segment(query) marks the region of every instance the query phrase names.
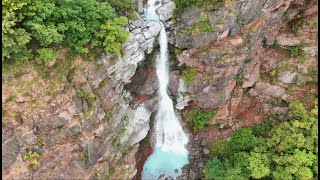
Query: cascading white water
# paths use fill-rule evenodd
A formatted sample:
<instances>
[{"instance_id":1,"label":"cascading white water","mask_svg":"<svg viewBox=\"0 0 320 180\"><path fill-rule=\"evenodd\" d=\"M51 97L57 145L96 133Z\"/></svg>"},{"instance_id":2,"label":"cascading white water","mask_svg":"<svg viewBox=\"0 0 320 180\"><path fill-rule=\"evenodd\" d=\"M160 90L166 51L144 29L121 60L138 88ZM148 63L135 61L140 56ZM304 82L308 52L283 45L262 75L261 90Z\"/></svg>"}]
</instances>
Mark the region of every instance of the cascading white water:
<instances>
[{"instance_id":1,"label":"cascading white water","mask_svg":"<svg viewBox=\"0 0 320 180\"><path fill-rule=\"evenodd\" d=\"M186 164L188 164L188 152L185 146L188 144L188 138L183 130L179 120L174 111L173 103L168 94L167 90L169 79L168 52L168 46L167 37L164 25L159 21L159 17L156 13L155 0L149 0L148 4L149 6L145 15L147 20L155 20L160 22L161 26L159 41L160 45L160 54L157 56L156 61L157 76L159 81L159 108L155 120L155 145L153 154L149 157L144 165L142 175L142 179L146 180L149 179L157 179L161 175L170 176L174 178L181 175L181 168Z\"/></svg>"},{"instance_id":2,"label":"cascading white water","mask_svg":"<svg viewBox=\"0 0 320 180\"><path fill-rule=\"evenodd\" d=\"M164 26L162 24L162 29L160 33L160 40L159 38L160 46L160 56L158 56L156 64L157 74L159 82L159 108L156 117L156 124L155 128L156 138L156 146L166 151L170 151L182 154L187 154L187 150L186 150L185 146L188 142L188 138L184 132L178 118L175 113L172 101L168 95L167 88L169 80L169 69L167 61L168 60L167 43L167 38Z\"/></svg>"}]
</instances>

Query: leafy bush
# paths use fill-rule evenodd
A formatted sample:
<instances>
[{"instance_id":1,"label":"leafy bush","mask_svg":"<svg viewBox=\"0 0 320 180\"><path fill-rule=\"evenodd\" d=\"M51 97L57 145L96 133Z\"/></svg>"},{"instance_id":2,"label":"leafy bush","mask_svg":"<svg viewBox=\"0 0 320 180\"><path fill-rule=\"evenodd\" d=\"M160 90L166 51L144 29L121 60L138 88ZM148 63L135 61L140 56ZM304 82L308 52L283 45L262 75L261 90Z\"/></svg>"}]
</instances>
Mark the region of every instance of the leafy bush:
<instances>
[{"instance_id":1,"label":"leafy bush","mask_svg":"<svg viewBox=\"0 0 320 180\"><path fill-rule=\"evenodd\" d=\"M135 17L135 4L130 0L107 0L107 1L116 11L120 16L125 16L129 18L130 19L134 19Z\"/></svg>"},{"instance_id":2,"label":"leafy bush","mask_svg":"<svg viewBox=\"0 0 320 180\"><path fill-rule=\"evenodd\" d=\"M294 47L290 50L290 54L292 58L293 57L297 58L298 62L300 62L302 64L304 63L307 57L307 53L301 49L305 46L302 44L297 45L299 46Z\"/></svg>"},{"instance_id":3,"label":"leafy bush","mask_svg":"<svg viewBox=\"0 0 320 180\"><path fill-rule=\"evenodd\" d=\"M36 61L41 64L46 64L51 62L57 59L58 57L58 53L54 51L50 48L40 48L42 49L38 49L37 52L38 55L36 57Z\"/></svg>"},{"instance_id":4,"label":"leafy bush","mask_svg":"<svg viewBox=\"0 0 320 180\"><path fill-rule=\"evenodd\" d=\"M29 152L23 155L23 159L26 161L40 156L37 152L31 151L27 151Z\"/></svg>"},{"instance_id":5,"label":"leafy bush","mask_svg":"<svg viewBox=\"0 0 320 180\"><path fill-rule=\"evenodd\" d=\"M236 76L235 81L236 79L236 84L238 85L242 84L244 78L243 74L240 74Z\"/></svg>"},{"instance_id":6,"label":"leafy bush","mask_svg":"<svg viewBox=\"0 0 320 180\"><path fill-rule=\"evenodd\" d=\"M210 154L212 157L216 157L221 158L227 157L233 153L231 148L228 142L226 141L221 140L217 140L210 148Z\"/></svg>"},{"instance_id":7,"label":"leafy bush","mask_svg":"<svg viewBox=\"0 0 320 180\"><path fill-rule=\"evenodd\" d=\"M252 129L248 128L244 128L240 129L233 134L229 142L230 145L232 149L236 151L240 151L247 150L253 148L255 139L256 139L255 135L253 133Z\"/></svg>"},{"instance_id":8,"label":"leafy bush","mask_svg":"<svg viewBox=\"0 0 320 180\"><path fill-rule=\"evenodd\" d=\"M187 126L195 131L199 130L203 128L207 125L209 121L217 112L217 110L204 111L199 108L192 108L194 109L185 110L187 111L183 112L183 116L187 121Z\"/></svg>"},{"instance_id":9,"label":"leafy bush","mask_svg":"<svg viewBox=\"0 0 320 180\"><path fill-rule=\"evenodd\" d=\"M195 76L196 76L197 72L195 69L187 68L188 69L184 69L182 72L182 78L187 85L191 85L193 81Z\"/></svg>"},{"instance_id":10,"label":"leafy bush","mask_svg":"<svg viewBox=\"0 0 320 180\"><path fill-rule=\"evenodd\" d=\"M88 100L92 100L95 99L95 95L94 94L90 94L86 93L81 90L77 90L76 92L76 96L79 98L83 98Z\"/></svg>"},{"instance_id":11,"label":"leafy bush","mask_svg":"<svg viewBox=\"0 0 320 180\"><path fill-rule=\"evenodd\" d=\"M190 35L190 34L195 33L209 32L213 32L213 30L210 24L208 17L204 16L201 16L200 19L200 21L194 22L189 29L186 30L186 33Z\"/></svg>"},{"instance_id":12,"label":"leafy bush","mask_svg":"<svg viewBox=\"0 0 320 180\"><path fill-rule=\"evenodd\" d=\"M234 179L241 180L245 180L249 179L250 175L250 172L245 168L248 167L248 155L245 153L241 153L241 152L236 154L228 161L221 161L220 159L216 158L209 160L205 166L203 171L205 175L206 179L223 180L236 180Z\"/></svg>"}]
</instances>

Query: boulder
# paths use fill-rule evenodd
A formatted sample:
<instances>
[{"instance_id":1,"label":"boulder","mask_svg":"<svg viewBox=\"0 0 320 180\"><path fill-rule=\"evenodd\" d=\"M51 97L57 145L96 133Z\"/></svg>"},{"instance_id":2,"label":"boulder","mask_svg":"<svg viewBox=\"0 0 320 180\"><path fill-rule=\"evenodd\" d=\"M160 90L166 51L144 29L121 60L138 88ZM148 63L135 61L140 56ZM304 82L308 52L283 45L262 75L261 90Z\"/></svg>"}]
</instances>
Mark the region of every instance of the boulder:
<instances>
[{"instance_id":1,"label":"boulder","mask_svg":"<svg viewBox=\"0 0 320 180\"><path fill-rule=\"evenodd\" d=\"M171 2L170 0L162 0L161 3L164 4Z\"/></svg>"},{"instance_id":2,"label":"boulder","mask_svg":"<svg viewBox=\"0 0 320 180\"><path fill-rule=\"evenodd\" d=\"M136 9L139 14L142 14L143 12L143 0L136 0Z\"/></svg>"},{"instance_id":3,"label":"boulder","mask_svg":"<svg viewBox=\"0 0 320 180\"><path fill-rule=\"evenodd\" d=\"M259 95L257 94L261 95L259 97L263 99L270 99L270 97L275 98L281 98L281 96L285 95L285 89L282 87L277 85L273 85L266 83L264 83L260 82L256 84L255 88L251 89L250 90L249 93ZM254 92L250 92L251 90Z\"/></svg>"},{"instance_id":4,"label":"boulder","mask_svg":"<svg viewBox=\"0 0 320 180\"><path fill-rule=\"evenodd\" d=\"M291 34L281 34L277 36L276 39L277 44L281 46L296 46L300 44L301 42L300 40L293 35Z\"/></svg>"},{"instance_id":5,"label":"boulder","mask_svg":"<svg viewBox=\"0 0 320 180\"><path fill-rule=\"evenodd\" d=\"M195 22L196 22L200 19L202 12L202 10L200 8L192 7L193 8L187 7L184 11L181 16L182 23L188 26L190 26Z\"/></svg>"},{"instance_id":6,"label":"boulder","mask_svg":"<svg viewBox=\"0 0 320 180\"><path fill-rule=\"evenodd\" d=\"M318 48L315 46L311 47L305 47L301 49L311 56L315 56L318 52Z\"/></svg>"},{"instance_id":7,"label":"boulder","mask_svg":"<svg viewBox=\"0 0 320 180\"><path fill-rule=\"evenodd\" d=\"M261 63L260 57L257 57L249 63L245 68L243 74L244 76L244 80L242 84L242 88L245 88L252 87L254 84L259 78Z\"/></svg>"},{"instance_id":8,"label":"boulder","mask_svg":"<svg viewBox=\"0 0 320 180\"><path fill-rule=\"evenodd\" d=\"M233 80L231 80L224 86L218 88L214 86L209 86L203 89L203 91L192 96L192 98L198 106L202 107L203 108L214 108L219 107L225 104L226 101L228 100L233 89L236 84L237 83Z\"/></svg>"},{"instance_id":9,"label":"boulder","mask_svg":"<svg viewBox=\"0 0 320 180\"><path fill-rule=\"evenodd\" d=\"M138 28L133 30L130 32L134 35L138 35L137 34L141 33L141 28Z\"/></svg>"},{"instance_id":10,"label":"boulder","mask_svg":"<svg viewBox=\"0 0 320 180\"><path fill-rule=\"evenodd\" d=\"M207 155L211 152L207 149L205 148L204 147L203 152L206 156Z\"/></svg>"},{"instance_id":11,"label":"boulder","mask_svg":"<svg viewBox=\"0 0 320 180\"><path fill-rule=\"evenodd\" d=\"M18 140L14 137L11 137L13 138L7 140L2 143L2 171L3 171L11 166L16 160L18 153L19 155L20 149L20 148Z\"/></svg>"},{"instance_id":12,"label":"boulder","mask_svg":"<svg viewBox=\"0 0 320 180\"><path fill-rule=\"evenodd\" d=\"M121 139L120 141L121 143L128 142L129 142L130 147L137 143L139 142L147 136L150 127L149 126L149 122L151 114L151 112L146 108L144 104L140 104L136 109L132 109L130 108L126 114L127 116L127 123L128 123L125 127L125 133Z\"/></svg>"},{"instance_id":13,"label":"boulder","mask_svg":"<svg viewBox=\"0 0 320 180\"><path fill-rule=\"evenodd\" d=\"M147 25L148 29L144 30L146 29L143 30L143 34L146 39L149 39L158 35L158 34L161 30L161 26L158 22L152 21L150 21Z\"/></svg>"},{"instance_id":14,"label":"boulder","mask_svg":"<svg viewBox=\"0 0 320 180\"><path fill-rule=\"evenodd\" d=\"M181 76L179 71L177 70L173 70L175 71L171 71L169 74L169 82L168 87L170 91L172 94L176 94L179 87L180 80L180 76Z\"/></svg>"},{"instance_id":15,"label":"boulder","mask_svg":"<svg viewBox=\"0 0 320 180\"><path fill-rule=\"evenodd\" d=\"M191 180L195 180L197 176L195 172L192 170L190 170L189 175L189 176Z\"/></svg>"},{"instance_id":16,"label":"boulder","mask_svg":"<svg viewBox=\"0 0 320 180\"><path fill-rule=\"evenodd\" d=\"M288 84L293 83L293 82L297 76L298 74L299 73L288 71L282 71L278 73L278 79L282 82Z\"/></svg>"},{"instance_id":17,"label":"boulder","mask_svg":"<svg viewBox=\"0 0 320 180\"><path fill-rule=\"evenodd\" d=\"M160 17L160 20L164 22L169 20L172 16L174 9L176 8L174 2L170 1L169 2L165 4L157 10L158 13Z\"/></svg>"},{"instance_id":18,"label":"boulder","mask_svg":"<svg viewBox=\"0 0 320 180\"><path fill-rule=\"evenodd\" d=\"M81 115L83 113L82 100L80 98L76 97L74 97L71 106L68 107L68 110L71 115Z\"/></svg>"}]
</instances>

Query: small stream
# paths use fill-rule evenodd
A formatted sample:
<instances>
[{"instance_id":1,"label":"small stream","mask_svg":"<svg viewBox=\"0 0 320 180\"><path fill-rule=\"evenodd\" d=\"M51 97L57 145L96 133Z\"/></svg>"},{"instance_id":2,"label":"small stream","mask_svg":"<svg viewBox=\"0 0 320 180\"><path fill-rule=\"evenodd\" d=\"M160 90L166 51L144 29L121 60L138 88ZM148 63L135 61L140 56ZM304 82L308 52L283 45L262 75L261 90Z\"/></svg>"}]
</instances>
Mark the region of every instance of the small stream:
<instances>
[{"instance_id":1,"label":"small stream","mask_svg":"<svg viewBox=\"0 0 320 180\"><path fill-rule=\"evenodd\" d=\"M145 15L147 21L159 21L162 27L160 34L159 40L160 48L160 52L156 59L156 63L157 77L159 81L159 92L158 96L159 100L159 108L155 120L154 134L150 136L155 141L153 149L153 153L149 156L144 165L142 173L142 179L145 180L158 179L160 176L165 177L170 177L175 178L181 175L183 166L189 163L188 157L188 153L186 146L188 142L188 138L182 127L179 119L175 113L173 103L168 94L167 91L169 79L168 52L168 45L166 31L162 22L160 22L159 17L156 12L155 0L149 0L148 4L148 8Z\"/></svg>"}]
</instances>

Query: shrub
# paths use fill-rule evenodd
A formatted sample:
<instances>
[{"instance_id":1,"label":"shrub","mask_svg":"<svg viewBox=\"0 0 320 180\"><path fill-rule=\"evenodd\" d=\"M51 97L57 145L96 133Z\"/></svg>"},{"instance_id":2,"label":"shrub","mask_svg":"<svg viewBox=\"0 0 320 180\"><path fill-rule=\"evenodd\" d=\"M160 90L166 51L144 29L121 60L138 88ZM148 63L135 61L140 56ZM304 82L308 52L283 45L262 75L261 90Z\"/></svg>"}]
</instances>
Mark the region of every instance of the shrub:
<instances>
[{"instance_id":1,"label":"shrub","mask_svg":"<svg viewBox=\"0 0 320 180\"><path fill-rule=\"evenodd\" d=\"M186 32L189 36L190 35L193 33L211 32L213 32L213 30L210 24L208 17L204 16L202 16L201 15L200 20L201 21L193 22L190 28L186 29L185 33Z\"/></svg>"},{"instance_id":2,"label":"shrub","mask_svg":"<svg viewBox=\"0 0 320 180\"><path fill-rule=\"evenodd\" d=\"M135 4L130 0L107 0L107 1L116 11L120 16L126 16L130 19L134 19L135 17Z\"/></svg>"},{"instance_id":3,"label":"shrub","mask_svg":"<svg viewBox=\"0 0 320 180\"><path fill-rule=\"evenodd\" d=\"M240 74L236 76L235 81L236 79L236 84L238 85L242 84L244 78L243 74Z\"/></svg>"},{"instance_id":4,"label":"shrub","mask_svg":"<svg viewBox=\"0 0 320 180\"><path fill-rule=\"evenodd\" d=\"M31 151L27 151L29 152L23 155L23 159L26 161L32 159L33 159L40 156L38 153L30 150Z\"/></svg>"},{"instance_id":5,"label":"shrub","mask_svg":"<svg viewBox=\"0 0 320 180\"><path fill-rule=\"evenodd\" d=\"M182 78L187 85L191 85L193 81L195 76L196 76L197 72L195 69L188 68L182 71Z\"/></svg>"},{"instance_id":6,"label":"shrub","mask_svg":"<svg viewBox=\"0 0 320 180\"><path fill-rule=\"evenodd\" d=\"M233 150L238 151L248 150L252 148L253 148L255 139L255 137L253 133L252 129L248 128L242 128L234 133L231 138L229 142L230 146Z\"/></svg>"},{"instance_id":7,"label":"shrub","mask_svg":"<svg viewBox=\"0 0 320 180\"><path fill-rule=\"evenodd\" d=\"M298 62L302 64L304 63L307 57L307 53L301 49L304 47L304 44L299 44L298 46L294 47L290 50L290 54L292 58L293 57L297 58Z\"/></svg>"},{"instance_id":8,"label":"shrub","mask_svg":"<svg viewBox=\"0 0 320 180\"><path fill-rule=\"evenodd\" d=\"M233 153L231 148L228 142L226 141L221 140L217 140L210 148L210 152L212 157L216 157L221 158L227 157Z\"/></svg>"},{"instance_id":9,"label":"shrub","mask_svg":"<svg viewBox=\"0 0 320 180\"><path fill-rule=\"evenodd\" d=\"M252 128L254 135L259 136L266 137L267 135L270 131L273 125L272 122L267 120L267 121L264 122L260 124L255 124Z\"/></svg>"},{"instance_id":10,"label":"shrub","mask_svg":"<svg viewBox=\"0 0 320 180\"><path fill-rule=\"evenodd\" d=\"M187 126L195 131L199 130L203 128L207 125L209 121L217 112L217 110L204 111L199 108L192 108L194 109L185 110L187 111L183 112L183 116L187 121Z\"/></svg>"},{"instance_id":11,"label":"shrub","mask_svg":"<svg viewBox=\"0 0 320 180\"><path fill-rule=\"evenodd\" d=\"M95 99L95 95L94 94L90 94L86 93L81 90L77 90L76 92L76 96L79 98L85 98L87 100L91 100Z\"/></svg>"}]
</instances>

